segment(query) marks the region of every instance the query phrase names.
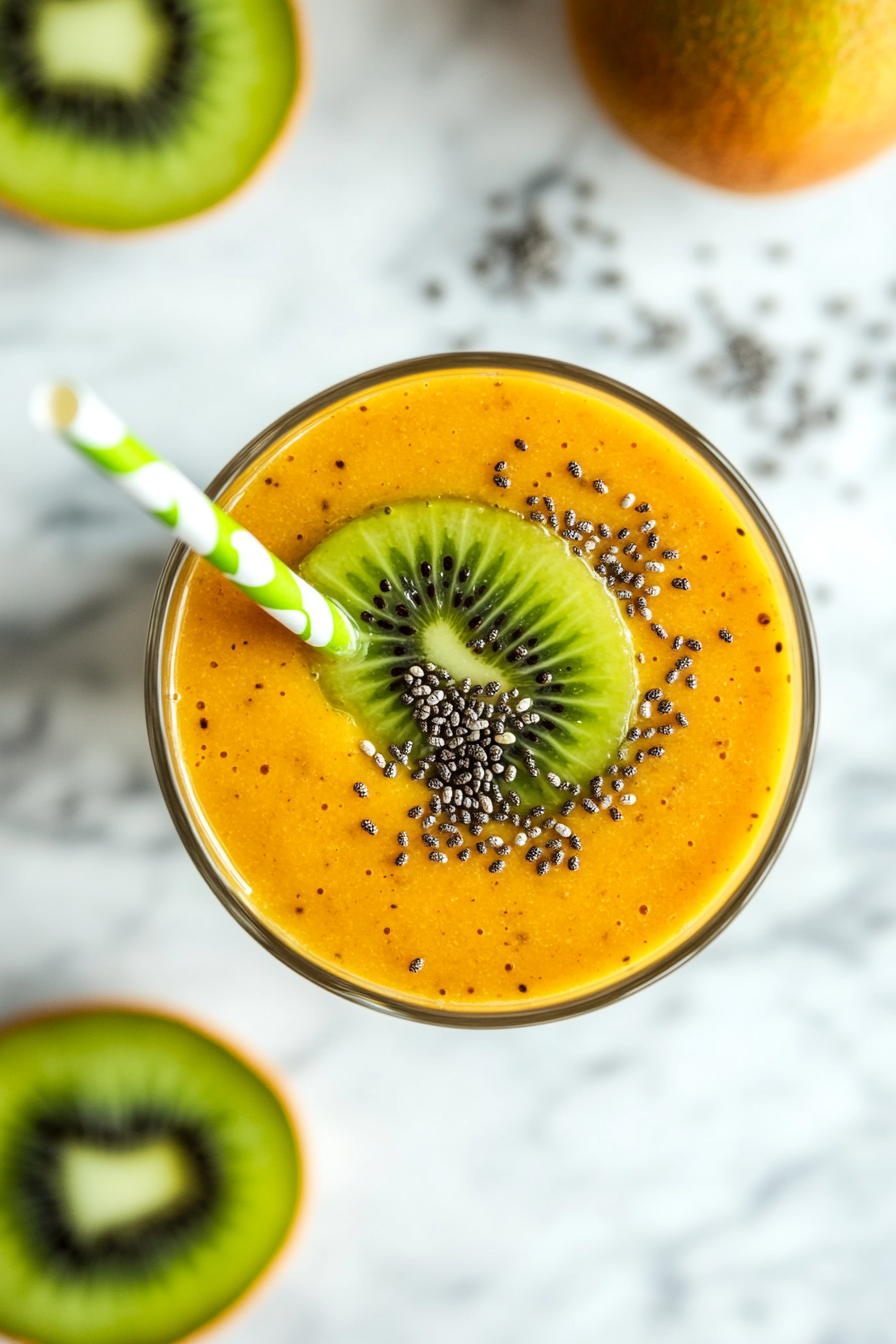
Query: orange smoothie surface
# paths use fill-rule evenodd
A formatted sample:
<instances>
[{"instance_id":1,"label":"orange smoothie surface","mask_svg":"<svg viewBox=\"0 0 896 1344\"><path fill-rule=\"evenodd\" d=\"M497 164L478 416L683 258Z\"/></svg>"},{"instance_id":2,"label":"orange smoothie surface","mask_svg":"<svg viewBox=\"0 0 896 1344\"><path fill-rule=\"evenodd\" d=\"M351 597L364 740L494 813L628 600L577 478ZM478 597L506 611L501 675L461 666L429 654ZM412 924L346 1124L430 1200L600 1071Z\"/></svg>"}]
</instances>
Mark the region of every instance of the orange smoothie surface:
<instances>
[{"instance_id":1,"label":"orange smoothie surface","mask_svg":"<svg viewBox=\"0 0 896 1344\"><path fill-rule=\"evenodd\" d=\"M528 495L551 496L560 519L567 508L614 531L588 563L625 527L656 519L661 549L680 552L656 578L662 590L649 606L670 637L663 641L639 615L627 621L638 656L639 692L660 686L689 724L649 742L666 750L625 783L638 798L615 824L606 811L586 815L579 801L566 822L582 841L579 871L557 866L541 878L516 849L499 875L487 871L494 853L432 864L408 809L427 802L431 791L402 768L391 781L358 748L370 731L327 703L314 672L318 656L263 613L203 561L191 557L184 566L169 617L165 662L165 714L178 783L197 828L246 906L286 945L350 981L434 1008L506 1012L585 995L663 957L712 915L736 889L777 818L792 770L800 726L800 670L795 620L780 573L754 524L731 491L696 453L660 426L604 393L545 375L500 369L427 371L348 398L291 431L245 471L221 498L222 505L293 566L335 527L389 501L450 496L496 504L529 518ZM665 683L665 674L688 648L671 651L678 634L703 644L691 654L697 688ZM410 833L409 863L397 868L397 832ZM652 506L648 515L619 507L628 491ZM492 483L497 461L506 460L509 490ZM511 843L516 828L508 822L485 827ZM364 817L377 822L375 837L360 829ZM691 581L688 592L671 589L679 575ZM646 742L625 745L629 764ZM566 469L570 460L582 464L581 480ZM367 783L368 798L352 792L355 781Z\"/></svg>"}]
</instances>

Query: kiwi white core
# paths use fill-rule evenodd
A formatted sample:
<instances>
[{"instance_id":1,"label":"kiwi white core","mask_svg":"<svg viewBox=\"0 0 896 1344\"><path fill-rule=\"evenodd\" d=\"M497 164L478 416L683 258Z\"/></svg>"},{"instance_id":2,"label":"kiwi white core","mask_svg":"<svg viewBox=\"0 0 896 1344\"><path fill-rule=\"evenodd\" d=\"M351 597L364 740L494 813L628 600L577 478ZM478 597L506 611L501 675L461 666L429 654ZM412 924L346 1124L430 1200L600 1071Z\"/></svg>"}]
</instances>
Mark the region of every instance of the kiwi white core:
<instances>
[{"instance_id":1,"label":"kiwi white core","mask_svg":"<svg viewBox=\"0 0 896 1344\"><path fill-rule=\"evenodd\" d=\"M59 86L96 86L136 95L150 84L166 57L170 37L148 0L42 0L36 17L33 41L38 66L47 84Z\"/></svg>"},{"instance_id":2,"label":"kiwi white core","mask_svg":"<svg viewBox=\"0 0 896 1344\"><path fill-rule=\"evenodd\" d=\"M119 1151L113 1151L85 1141L68 1141L60 1153L60 1194L70 1228L79 1240L87 1241L136 1224L159 1214L171 1212L195 1192L197 1175L190 1156L177 1141L169 1138L159 1138Z\"/></svg>"},{"instance_id":3,"label":"kiwi white core","mask_svg":"<svg viewBox=\"0 0 896 1344\"><path fill-rule=\"evenodd\" d=\"M493 666L481 655L476 655L462 642L457 633L447 621L437 619L422 631L421 640L427 660L449 671L457 683L467 678L476 683L486 683L493 679L502 683L502 689L509 689L506 665L503 669L497 663Z\"/></svg>"}]
</instances>

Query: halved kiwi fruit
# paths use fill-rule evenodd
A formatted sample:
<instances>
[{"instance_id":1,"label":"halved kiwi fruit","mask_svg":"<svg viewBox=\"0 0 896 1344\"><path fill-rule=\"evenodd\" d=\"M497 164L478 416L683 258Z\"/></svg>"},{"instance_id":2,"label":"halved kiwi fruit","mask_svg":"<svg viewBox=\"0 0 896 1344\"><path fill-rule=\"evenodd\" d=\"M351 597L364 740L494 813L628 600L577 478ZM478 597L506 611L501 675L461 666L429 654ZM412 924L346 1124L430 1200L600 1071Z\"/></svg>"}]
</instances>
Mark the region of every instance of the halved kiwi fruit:
<instances>
[{"instance_id":1,"label":"halved kiwi fruit","mask_svg":"<svg viewBox=\"0 0 896 1344\"><path fill-rule=\"evenodd\" d=\"M252 174L282 131L299 85L300 59L296 12L289 0L0 0L0 199L20 212L57 224L107 231L140 229L172 222L206 209L228 196Z\"/></svg>"},{"instance_id":2,"label":"halved kiwi fruit","mask_svg":"<svg viewBox=\"0 0 896 1344\"><path fill-rule=\"evenodd\" d=\"M296 1213L300 1189L300 1163L295 1132L281 1099L254 1069L218 1042L179 1020L131 1009L81 1009L12 1026L0 1039L0 1332L41 1344L170 1344L226 1310L255 1279L282 1245Z\"/></svg>"},{"instance_id":3,"label":"halved kiwi fruit","mask_svg":"<svg viewBox=\"0 0 896 1344\"><path fill-rule=\"evenodd\" d=\"M534 721L516 730L515 741L504 748L504 759L521 767L533 759L539 775L521 768L514 788L527 799L553 796L547 773L584 784L601 770L615 753L630 724L637 684L632 641L614 600L588 566L555 534L506 510L452 499L398 503L346 524L318 545L300 567L304 577L342 603L368 633L367 647L357 659L321 662L320 679L326 694L380 742L420 741L411 708L400 699L409 667L430 662L447 670L458 683L466 678L482 687L497 681L505 691L518 690Z\"/></svg>"}]
</instances>

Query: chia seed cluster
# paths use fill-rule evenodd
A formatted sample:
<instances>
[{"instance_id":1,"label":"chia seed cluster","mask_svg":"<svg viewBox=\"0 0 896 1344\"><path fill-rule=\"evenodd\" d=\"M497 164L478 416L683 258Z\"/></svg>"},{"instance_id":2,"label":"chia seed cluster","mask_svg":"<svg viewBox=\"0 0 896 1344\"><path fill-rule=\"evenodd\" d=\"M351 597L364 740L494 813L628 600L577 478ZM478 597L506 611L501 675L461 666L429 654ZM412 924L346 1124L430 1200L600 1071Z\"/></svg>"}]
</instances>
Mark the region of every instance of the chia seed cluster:
<instances>
[{"instance_id":1,"label":"chia seed cluster","mask_svg":"<svg viewBox=\"0 0 896 1344\"><path fill-rule=\"evenodd\" d=\"M420 823L420 838L432 863L446 863L451 850L460 862L468 862L474 852L491 857L487 869L495 875L505 870L505 858L552 830L550 861L536 867L541 875L565 862L570 871L578 870L579 858L565 854L564 840L572 850L581 851L582 843L562 818L571 814L582 787L549 772L547 781L566 796L557 817L547 817L544 805L522 809L520 796L511 786L516 778L517 766L504 760L504 748L516 742L516 733L539 721L530 701L515 688L505 690L496 679L483 686L466 679L458 684L447 670L430 663L412 665L404 675L401 702L411 708L428 751L412 761L413 741L388 747L394 761L408 768L414 781L425 781L430 793L428 808L416 804L408 811L408 819ZM517 830L510 844L498 833L479 839L490 824L508 823ZM396 839L401 849L395 860L397 867L409 862L407 831L400 831ZM541 771L529 752L524 756L526 771L535 778ZM361 751L376 762L378 755L372 742L361 742ZM540 859L543 851L536 845L525 854L530 863ZM360 824L369 835L377 833L372 821L365 819ZM381 767L385 777L391 778L388 764Z\"/></svg>"}]
</instances>

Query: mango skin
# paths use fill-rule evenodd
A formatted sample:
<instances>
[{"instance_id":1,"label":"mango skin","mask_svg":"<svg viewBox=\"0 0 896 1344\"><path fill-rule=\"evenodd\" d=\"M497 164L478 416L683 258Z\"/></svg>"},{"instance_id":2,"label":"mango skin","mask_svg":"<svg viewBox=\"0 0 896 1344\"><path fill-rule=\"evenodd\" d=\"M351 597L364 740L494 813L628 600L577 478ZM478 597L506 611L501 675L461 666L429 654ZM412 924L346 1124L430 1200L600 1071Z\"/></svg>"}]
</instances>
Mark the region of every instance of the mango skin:
<instances>
[{"instance_id":1,"label":"mango skin","mask_svg":"<svg viewBox=\"0 0 896 1344\"><path fill-rule=\"evenodd\" d=\"M809 185L847 170L873 157L896 139L896 0L568 0L568 15L577 52L594 94L621 128L652 155L683 172L723 188L752 193L775 192Z\"/></svg>"}]
</instances>

